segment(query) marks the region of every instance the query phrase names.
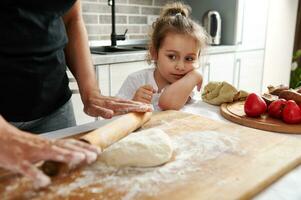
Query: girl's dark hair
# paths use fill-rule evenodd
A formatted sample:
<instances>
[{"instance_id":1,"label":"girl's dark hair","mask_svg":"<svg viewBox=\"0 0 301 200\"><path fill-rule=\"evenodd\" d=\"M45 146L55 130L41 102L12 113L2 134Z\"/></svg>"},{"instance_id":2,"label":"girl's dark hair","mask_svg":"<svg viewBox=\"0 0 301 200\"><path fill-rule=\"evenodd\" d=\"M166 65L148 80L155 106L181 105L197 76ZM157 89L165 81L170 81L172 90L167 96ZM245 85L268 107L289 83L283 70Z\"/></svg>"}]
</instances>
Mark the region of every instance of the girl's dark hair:
<instances>
[{"instance_id":1,"label":"girl's dark hair","mask_svg":"<svg viewBox=\"0 0 301 200\"><path fill-rule=\"evenodd\" d=\"M150 34L151 39L148 47L156 52L158 52L161 44L164 39L168 33L186 34L194 38L196 42L200 49L200 50L204 49L207 45L207 35L201 25L191 19L189 15L191 11L191 7L181 2L173 2L175 3L166 4L163 8L161 12L160 17L152 24L152 28ZM150 60L150 54L149 56L149 62Z\"/></svg>"}]
</instances>

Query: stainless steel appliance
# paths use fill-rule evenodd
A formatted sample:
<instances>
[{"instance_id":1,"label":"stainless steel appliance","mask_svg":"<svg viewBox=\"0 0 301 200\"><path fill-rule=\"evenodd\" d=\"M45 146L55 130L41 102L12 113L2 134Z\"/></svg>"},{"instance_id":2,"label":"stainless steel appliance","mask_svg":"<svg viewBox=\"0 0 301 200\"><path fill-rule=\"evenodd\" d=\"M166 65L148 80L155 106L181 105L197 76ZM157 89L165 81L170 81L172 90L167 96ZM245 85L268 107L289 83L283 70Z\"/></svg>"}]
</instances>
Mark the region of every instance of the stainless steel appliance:
<instances>
[{"instance_id":1,"label":"stainless steel appliance","mask_svg":"<svg viewBox=\"0 0 301 200\"><path fill-rule=\"evenodd\" d=\"M203 25L209 36L209 43L212 45L220 45L221 41L221 18L219 12L214 10L210 10L206 12L203 17Z\"/></svg>"}]
</instances>

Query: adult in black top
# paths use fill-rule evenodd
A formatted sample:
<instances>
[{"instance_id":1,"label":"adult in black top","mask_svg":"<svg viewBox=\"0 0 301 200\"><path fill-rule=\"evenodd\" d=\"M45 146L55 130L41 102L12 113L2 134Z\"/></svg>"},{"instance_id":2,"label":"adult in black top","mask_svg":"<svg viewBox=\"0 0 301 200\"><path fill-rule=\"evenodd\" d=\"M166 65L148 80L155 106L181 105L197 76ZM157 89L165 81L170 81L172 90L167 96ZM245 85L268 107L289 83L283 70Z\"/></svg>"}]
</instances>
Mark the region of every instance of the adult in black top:
<instances>
[{"instance_id":1,"label":"adult in black top","mask_svg":"<svg viewBox=\"0 0 301 200\"><path fill-rule=\"evenodd\" d=\"M45 119L65 104L71 97L66 70L67 65L77 81L84 106L84 111L91 116L101 116L105 118L110 118L116 114L134 111L143 112L151 110L150 106L131 101L102 96L98 87L94 72L88 45L87 36L81 13L80 0L48 0L44 1L34 0L30 1L20 0L2 0L0 3L0 39L0 89L1 93L0 102L0 113L7 120L11 122L25 122L34 121L40 119ZM47 120L42 122L47 124Z\"/></svg>"},{"instance_id":2,"label":"adult in black top","mask_svg":"<svg viewBox=\"0 0 301 200\"><path fill-rule=\"evenodd\" d=\"M109 118L117 114L134 111L142 112L151 111L151 106L131 101L102 96L97 85L90 56L85 28L81 15L80 1L70 0L33 0L29 1L23 0L0 0L0 7L0 96L0 167L25 175L33 181L36 187L43 187L49 185L51 180L36 167L33 163L43 160L52 160L76 165L94 162L101 149L78 141L66 140L49 140L18 129L7 123L5 119L15 122L32 122L36 123L37 119L45 119L42 123L48 123L49 116L65 104L71 95L65 70L66 63L77 81L84 105L84 111L91 116L100 116ZM57 117L61 112L57 112L52 118Z\"/></svg>"}]
</instances>

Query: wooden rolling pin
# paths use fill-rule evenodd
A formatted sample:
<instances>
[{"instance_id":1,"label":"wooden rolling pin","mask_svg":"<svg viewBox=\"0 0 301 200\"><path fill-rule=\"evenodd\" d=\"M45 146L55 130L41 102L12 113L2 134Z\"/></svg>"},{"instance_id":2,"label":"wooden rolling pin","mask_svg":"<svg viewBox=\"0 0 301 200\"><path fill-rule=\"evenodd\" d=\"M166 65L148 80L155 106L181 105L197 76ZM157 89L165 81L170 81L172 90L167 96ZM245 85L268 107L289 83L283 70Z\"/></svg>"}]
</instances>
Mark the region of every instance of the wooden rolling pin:
<instances>
[{"instance_id":1,"label":"wooden rolling pin","mask_svg":"<svg viewBox=\"0 0 301 200\"><path fill-rule=\"evenodd\" d=\"M94 145L99 146L102 150L108 147L119 140L128 135L140 127L149 120L152 114L150 111L146 113L130 113L123 115L115 120L105 125L90 132L79 138L81 140ZM44 172L46 174L50 176L54 176L68 170L66 165L58 162L52 161L46 161L41 168Z\"/></svg>"}]
</instances>

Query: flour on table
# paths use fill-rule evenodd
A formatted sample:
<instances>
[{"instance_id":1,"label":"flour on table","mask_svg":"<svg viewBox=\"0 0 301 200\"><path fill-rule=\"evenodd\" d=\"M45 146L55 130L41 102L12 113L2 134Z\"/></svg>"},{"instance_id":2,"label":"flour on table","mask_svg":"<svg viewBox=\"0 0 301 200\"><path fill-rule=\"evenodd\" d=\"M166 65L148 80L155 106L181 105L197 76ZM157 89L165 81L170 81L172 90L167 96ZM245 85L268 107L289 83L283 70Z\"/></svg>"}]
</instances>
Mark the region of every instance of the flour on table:
<instances>
[{"instance_id":1,"label":"flour on table","mask_svg":"<svg viewBox=\"0 0 301 200\"><path fill-rule=\"evenodd\" d=\"M103 161L109 165L120 167L130 166L135 167L148 167L157 166L165 163L171 159L173 150L170 138L165 132L160 129L154 128L145 130L133 133L114 144L108 148L102 153L100 157Z\"/></svg>"},{"instance_id":2,"label":"flour on table","mask_svg":"<svg viewBox=\"0 0 301 200\"><path fill-rule=\"evenodd\" d=\"M84 167L79 176L75 176L71 174L72 179L74 178L73 182L67 184L53 185L49 187L50 193L41 191L34 194L29 192L23 194L29 199L33 199L29 197L35 197L35 199L54 199L58 197L67 198L71 195L84 198L83 190L87 193L95 196L99 199L107 200L120 199L124 200L139 199L147 197L155 197L163 192L173 191L177 188L185 187L188 183L216 172L204 167L207 161L217 159L225 153L241 154L241 149L239 146L239 138L224 133L213 131L201 131L171 136L172 145L174 148L173 159L165 164L157 167L142 168L136 167L128 167L118 168L106 165L103 161L99 160L91 165Z\"/></svg>"}]
</instances>

